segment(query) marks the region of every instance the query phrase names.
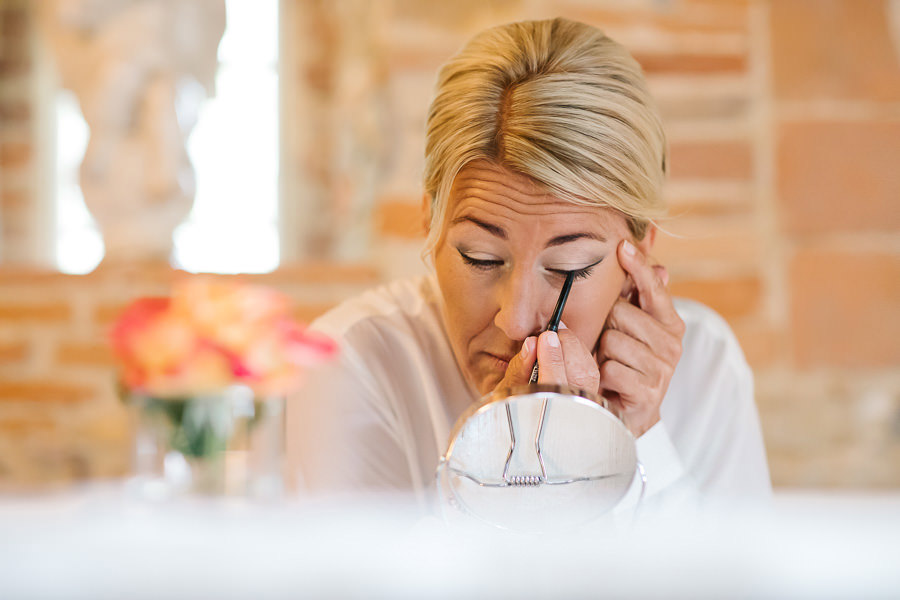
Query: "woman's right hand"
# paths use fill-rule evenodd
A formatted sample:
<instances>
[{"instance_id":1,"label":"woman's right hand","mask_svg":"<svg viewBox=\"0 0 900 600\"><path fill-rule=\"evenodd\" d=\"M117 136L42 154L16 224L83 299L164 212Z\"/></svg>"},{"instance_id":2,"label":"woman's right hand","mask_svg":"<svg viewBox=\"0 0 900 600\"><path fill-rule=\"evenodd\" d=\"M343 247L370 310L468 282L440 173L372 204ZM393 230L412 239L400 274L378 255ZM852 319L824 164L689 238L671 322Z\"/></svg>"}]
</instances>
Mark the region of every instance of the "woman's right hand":
<instances>
[{"instance_id":1,"label":"woman's right hand","mask_svg":"<svg viewBox=\"0 0 900 600\"><path fill-rule=\"evenodd\" d=\"M561 323L558 333L547 331L543 332L538 339L537 348L537 356L539 367L538 383L565 385L573 388L586 390L596 394L599 390L600 375L598 365L592 354L574 333Z\"/></svg>"},{"instance_id":2,"label":"woman's right hand","mask_svg":"<svg viewBox=\"0 0 900 600\"><path fill-rule=\"evenodd\" d=\"M538 338L535 336L530 336L525 339L519 352L514 356L510 360L505 374L501 381L495 386L494 391L502 390L507 388L525 385L529 383L534 364L537 357L537 343Z\"/></svg>"},{"instance_id":3,"label":"woman's right hand","mask_svg":"<svg viewBox=\"0 0 900 600\"><path fill-rule=\"evenodd\" d=\"M562 323L558 332L544 331L539 337L531 336L526 338L520 351L511 359L504 377L494 390L529 384L535 360L539 363L538 383L564 385L597 393L599 388L599 370L595 359L578 337Z\"/></svg>"}]
</instances>

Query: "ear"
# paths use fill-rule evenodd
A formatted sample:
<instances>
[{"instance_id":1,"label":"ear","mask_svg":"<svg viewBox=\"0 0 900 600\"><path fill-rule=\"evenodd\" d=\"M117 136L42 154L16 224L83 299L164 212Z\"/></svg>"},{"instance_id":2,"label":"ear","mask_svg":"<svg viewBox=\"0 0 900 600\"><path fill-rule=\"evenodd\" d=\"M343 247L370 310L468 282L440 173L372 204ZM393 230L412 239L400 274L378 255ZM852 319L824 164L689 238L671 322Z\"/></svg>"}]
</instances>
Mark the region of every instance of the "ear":
<instances>
[{"instance_id":1,"label":"ear","mask_svg":"<svg viewBox=\"0 0 900 600\"><path fill-rule=\"evenodd\" d=\"M635 242L638 249L646 256L650 255L654 245L656 236L658 229L652 222L648 227L645 235L643 239Z\"/></svg>"},{"instance_id":2,"label":"ear","mask_svg":"<svg viewBox=\"0 0 900 600\"><path fill-rule=\"evenodd\" d=\"M421 210L423 221L423 228L426 233L426 235L430 233L431 222L432 218L432 201L430 193L424 192L422 198L422 210Z\"/></svg>"}]
</instances>

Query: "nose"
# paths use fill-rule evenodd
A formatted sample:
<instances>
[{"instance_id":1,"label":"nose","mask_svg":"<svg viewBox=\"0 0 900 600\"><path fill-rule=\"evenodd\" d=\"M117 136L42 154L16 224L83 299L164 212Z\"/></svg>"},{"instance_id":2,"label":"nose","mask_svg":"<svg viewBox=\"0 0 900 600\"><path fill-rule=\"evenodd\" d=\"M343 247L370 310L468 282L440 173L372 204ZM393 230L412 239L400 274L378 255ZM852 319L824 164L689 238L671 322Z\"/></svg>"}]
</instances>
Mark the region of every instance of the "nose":
<instances>
[{"instance_id":1,"label":"nose","mask_svg":"<svg viewBox=\"0 0 900 600\"><path fill-rule=\"evenodd\" d=\"M507 337L513 340L521 341L531 335L537 335L543 329L543 325L546 320L543 309L543 300L544 284L532 273L527 272L523 269L515 269L500 281L497 291L499 307L494 319L494 324L505 333Z\"/></svg>"}]
</instances>

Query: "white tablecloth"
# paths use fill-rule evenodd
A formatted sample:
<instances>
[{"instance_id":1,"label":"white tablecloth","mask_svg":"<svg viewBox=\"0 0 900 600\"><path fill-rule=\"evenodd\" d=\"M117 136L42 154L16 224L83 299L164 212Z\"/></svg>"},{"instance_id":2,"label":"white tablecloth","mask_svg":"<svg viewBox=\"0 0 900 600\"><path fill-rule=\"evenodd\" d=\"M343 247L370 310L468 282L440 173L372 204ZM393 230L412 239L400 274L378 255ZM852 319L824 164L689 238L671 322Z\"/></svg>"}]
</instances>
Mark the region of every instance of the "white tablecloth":
<instances>
[{"instance_id":1,"label":"white tablecloth","mask_svg":"<svg viewBox=\"0 0 900 600\"><path fill-rule=\"evenodd\" d=\"M184 500L159 504L137 502L115 486L86 488L45 496L0 496L0 598L110 598L328 598L337 597L444 598L499 597L780 598L900 598L900 493L873 495L778 494L772 514L744 513L708 515L641 528L598 531L538 538L484 530L450 529L395 499L373 498L352 502L298 501L258 504L233 501Z\"/></svg>"}]
</instances>

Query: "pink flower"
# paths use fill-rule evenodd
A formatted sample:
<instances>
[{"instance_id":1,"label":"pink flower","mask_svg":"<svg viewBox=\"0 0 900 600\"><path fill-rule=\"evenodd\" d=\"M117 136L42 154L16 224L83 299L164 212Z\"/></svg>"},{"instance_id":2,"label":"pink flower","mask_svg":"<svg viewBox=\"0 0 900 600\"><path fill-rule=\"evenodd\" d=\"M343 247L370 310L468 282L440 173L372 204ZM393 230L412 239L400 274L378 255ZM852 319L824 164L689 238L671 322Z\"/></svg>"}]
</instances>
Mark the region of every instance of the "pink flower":
<instances>
[{"instance_id":1,"label":"pink flower","mask_svg":"<svg viewBox=\"0 0 900 600\"><path fill-rule=\"evenodd\" d=\"M176 285L171 298L143 298L135 301L120 317L112 331L113 346L122 371L122 382L129 388L156 395L189 395L213 391L235 382L252 386L258 393L285 394L297 386L304 368L327 360L336 354L337 348L333 341L321 335L308 332L290 318L288 298L277 292L266 288L203 278L190 278Z\"/></svg>"}]
</instances>

